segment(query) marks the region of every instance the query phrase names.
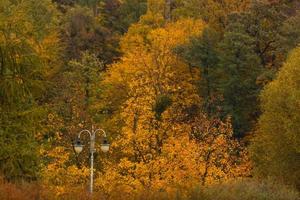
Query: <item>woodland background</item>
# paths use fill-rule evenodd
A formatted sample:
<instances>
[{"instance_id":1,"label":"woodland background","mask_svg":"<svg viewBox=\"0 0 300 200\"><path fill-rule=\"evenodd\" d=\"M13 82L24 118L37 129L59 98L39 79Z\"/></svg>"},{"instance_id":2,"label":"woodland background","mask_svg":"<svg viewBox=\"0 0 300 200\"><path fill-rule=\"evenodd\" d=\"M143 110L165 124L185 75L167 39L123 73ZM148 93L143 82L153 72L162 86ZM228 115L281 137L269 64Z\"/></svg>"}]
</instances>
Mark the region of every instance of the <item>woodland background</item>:
<instances>
[{"instance_id":1,"label":"woodland background","mask_svg":"<svg viewBox=\"0 0 300 200\"><path fill-rule=\"evenodd\" d=\"M95 162L95 199L277 199L299 199L300 173L300 1L294 0L81 0L0 0L0 176L0 199L90 199L87 190L89 175L88 147L78 156L74 151L72 145L79 131L84 128L90 128L92 124L107 131L112 148L107 155L97 150ZM84 138L86 145L89 138Z\"/></svg>"}]
</instances>

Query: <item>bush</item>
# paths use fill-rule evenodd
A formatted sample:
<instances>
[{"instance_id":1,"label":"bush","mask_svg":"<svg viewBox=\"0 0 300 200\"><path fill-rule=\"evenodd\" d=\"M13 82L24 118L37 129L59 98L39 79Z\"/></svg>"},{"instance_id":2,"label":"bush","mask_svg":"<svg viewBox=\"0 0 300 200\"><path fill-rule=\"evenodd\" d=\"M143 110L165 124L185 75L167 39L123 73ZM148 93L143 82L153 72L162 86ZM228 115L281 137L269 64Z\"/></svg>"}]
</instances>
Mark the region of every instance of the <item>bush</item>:
<instances>
[{"instance_id":1,"label":"bush","mask_svg":"<svg viewBox=\"0 0 300 200\"><path fill-rule=\"evenodd\" d=\"M189 200L248 200L299 200L299 193L294 189L287 187L287 186L270 181L260 181L253 179L245 179L243 180L239 180L212 186L204 188L198 188L193 191L188 199Z\"/></svg>"},{"instance_id":2,"label":"bush","mask_svg":"<svg viewBox=\"0 0 300 200\"><path fill-rule=\"evenodd\" d=\"M155 193L151 193L147 191L135 199L142 200L200 200L300 200L299 196L299 192L295 189L289 187L269 180L265 180L261 181L249 178L249 179L234 180L226 183L204 187L198 187L191 191L186 194L183 192L179 192L176 194L169 194L161 192Z\"/></svg>"},{"instance_id":3,"label":"bush","mask_svg":"<svg viewBox=\"0 0 300 200\"><path fill-rule=\"evenodd\" d=\"M253 179L244 179L242 180L237 180L221 184L204 187L198 187L190 191L183 191L179 190L174 195L163 191L157 192L153 192L146 190L140 193L136 196L126 198L123 193L116 188L116 191L108 196L103 196L103 194L95 192L92 199L103 200L103 199L112 200L122 200L126 199L135 200L300 200L299 192L294 189L284 185L270 181L261 181ZM84 189L77 192L73 192L67 193L62 196L57 196L47 189L42 187L37 184L30 183L19 184L17 185L3 181L3 179L0 179L0 200L34 200L32 199L41 200L89 200L91 199L88 192Z\"/></svg>"},{"instance_id":4,"label":"bush","mask_svg":"<svg viewBox=\"0 0 300 200\"><path fill-rule=\"evenodd\" d=\"M44 187L37 183L20 183L16 184L10 183L6 181L2 178L0 176L0 200L89 200L91 199L88 191L84 188L75 192L74 191L70 192L66 192L66 193L62 195L58 195L52 191L48 188ZM105 199L101 193L100 193L95 192L94 197L94 199L101 200Z\"/></svg>"},{"instance_id":5,"label":"bush","mask_svg":"<svg viewBox=\"0 0 300 200\"><path fill-rule=\"evenodd\" d=\"M25 183L19 186L16 185L11 183L6 182L3 178L0 177L0 199L3 200L25 200L40 199L41 192L40 194L41 189L37 185L31 184L25 184Z\"/></svg>"},{"instance_id":6,"label":"bush","mask_svg":"<svg viewBox=\"0 0 300 200\"><path fill-rule=\"evenodd\" d=\"M118 199L126 200L124 199L133 200L131 199L138 200L299 200L299 192L295 189L279 183L269 180L258 180L253 178L244 179L234 180L228 182L204 187L205 186L200 186L190 190L191 191L186 191L179 189L174 193L170 193L163 191L154 192L145 190L129 197L122 196L122 192L118 191L118 195L111 196L107 199L120 200Z\"/></svg>"}]
</instances>

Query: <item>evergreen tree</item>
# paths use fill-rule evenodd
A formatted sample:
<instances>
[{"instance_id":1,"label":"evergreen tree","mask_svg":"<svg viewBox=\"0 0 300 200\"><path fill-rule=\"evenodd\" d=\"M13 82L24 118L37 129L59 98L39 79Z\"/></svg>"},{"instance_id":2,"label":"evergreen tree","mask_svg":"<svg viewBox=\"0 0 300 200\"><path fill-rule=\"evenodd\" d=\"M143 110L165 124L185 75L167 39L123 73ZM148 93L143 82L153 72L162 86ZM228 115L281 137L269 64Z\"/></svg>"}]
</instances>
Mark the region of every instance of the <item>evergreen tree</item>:
<instances>
[{"instance_id":1,"label":"evergreen tree","mask_svg":"<svg viewBox=\"0 0 300 200\"><path fill-rule=\"evenodd\" d=\"M0 171L6 178L11 180L20 179L32 179L36 178L38 174L39 162L38 156L39 150L38 142L35 138L45 130L41 128L41 122L46 110L42 107L46 89L49 87L49 78L56 69L59 48L56 28L56 12L50 1L39 1L35 0L19 1L3 0L0 5L0 90L0 143L1 147L0 154Z\"/></svg>"},{"instance_id":2,"label":"evergreen tree","mask_svg":"<svg viewBox=\"0 0 300 200\"><path fill-rule=\"evenodd\" d=\"M117 26L121 33L126 33L131 24L138 22L141 16L145 14L147 10L147 1L145 0L126 0L120 5L119 10L120 16L117 23Z\"/></svg>"},{"instance_id":3,"label":"evergreen tree","mask_svg":"<svg viewBox=\"0 0 300 200\"><path fill-rule=\"evenodd\" d=\"M196 38L192 38L190 42L187 45L178 47L174 50L180 55L189 63L190 67L200 67L200 77L199 88L201 97L204 99L204 110L210 115L213 113L217 113L217 95L218 97L217 90L217 66L219 62L219 55L217 47L218 43L220 40L220 34L213 29L207 26L204 30L201 36Z\"/></svg>"},{"instance_id":4,"label":"evergreen tree","mask_svg":"<svg viewBox=\"0 0 300 200\"><path fill-rule=\"evenodd\" d=\"M286 56L287 51L295 45L295 41L299 40L298 32L285 30L283 28L288 18L286 11L289 5L277 3L272 4L257 1L252 4L250 10L240 13L231 14L228 19L228 24L226 28L223 41L219 44L220 48L220 55L222 58L219 64L222 75L220 78L220 83L219 88L224 97L224 102L223 109L225 115L232 115L233 119L233 126L236 135L242 136L246 134L251 130L259 115L259 109L257 105L259 91L268 82L273 79L274 75L281 65ZM297 23L290 24L289 30L293 29L297 29Z\"/></svg>"},{"instance_id":5,"label":"evergreen tree","mask_svg":"<svg viewBox=\"0 0 300 200\"><path fill-rule=\"evenodd\" d=\"M234 132L236 136L242 136L249 131L253 123L254 115L258 113L257 106L257 102L256 98L260 89L256 83L256 79L262 70L259 58L253 50L254 42L251 37L241 32L226 32L224 38L220 46L222 52L220 62L220 69L222 76L220 82L219 88L224 97L223 110L226 116L228 114L232 116Z\"/></svg>"}]
</instances>

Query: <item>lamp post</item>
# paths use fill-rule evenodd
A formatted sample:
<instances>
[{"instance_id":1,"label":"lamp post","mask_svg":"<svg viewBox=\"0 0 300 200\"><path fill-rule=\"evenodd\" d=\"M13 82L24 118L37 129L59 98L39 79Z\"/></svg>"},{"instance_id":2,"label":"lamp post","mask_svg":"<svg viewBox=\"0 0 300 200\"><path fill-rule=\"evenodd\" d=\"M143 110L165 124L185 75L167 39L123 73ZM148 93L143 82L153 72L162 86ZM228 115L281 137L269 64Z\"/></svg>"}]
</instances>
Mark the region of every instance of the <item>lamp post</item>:
<instances>
[{"instance_id":1,"label":"lamp post","mask_svg":"<svg viewBox=\"0 0 300 200\"><path fill-rule=\"evenodd\" d=\"M74 148L75 152L79 154L83 149L84 145L82 143L80 139L81 134L84 133L88 133L88 134L90 137L90 152L91 156L90 165L90 185L89 190L92 195L93 191L93 177L94 159L95 145L96 133L100 132L100 131L102 132L103 140L101 144L101 150L106 153L107 152L109 151L109 145L105 131L102 129L98 129L94 130L94 128L92 125L92 130L90 131L86 129L79 132L77 139L74 144Z\"/></svg>"}]
</instances>

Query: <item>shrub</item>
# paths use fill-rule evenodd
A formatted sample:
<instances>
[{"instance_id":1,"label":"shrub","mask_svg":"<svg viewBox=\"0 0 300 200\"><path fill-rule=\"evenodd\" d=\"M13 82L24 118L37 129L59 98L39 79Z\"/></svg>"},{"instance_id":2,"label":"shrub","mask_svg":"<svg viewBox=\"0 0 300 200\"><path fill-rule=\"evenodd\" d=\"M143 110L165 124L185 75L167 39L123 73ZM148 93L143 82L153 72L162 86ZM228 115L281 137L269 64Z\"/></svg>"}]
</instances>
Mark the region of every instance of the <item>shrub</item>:
<instances>
[{"instance_id":1,"label":"shrub","mask_svg":"<svg viewBox=\"0 0 300 200\"><path fill-rule=\"evenodd\" d=\"M204 188L196 188L191 194L188 200L247 200L299 200L299 193L294 189L281 184L270 181L264 180L261 181L253 179L242 179L244 180L233 181L226 183L211 186Z\"/></svg>"},{"instance_id":2,"label":"shrub","mask_svg":"<svg viewBox=\"0 0 300 200\"><path fill-rule=\"evenodd\" d=\"M268 180L258 180L249 178L249 179L234 180L225 183L203 187L203 186L194 188L190 191L186 191L178 189L176 193L170 193L163 191L153 191L145 190L136 195L132 195L130 198L125 195L126 194L117 188L113 193L108 196L96 191L93 196L95 200L123 200L127 199L134 200L300 200L299 193L297 190L279 183ZM89 193L84 189L65 193L63 196L55 196L48 188L44 188L35 183L14 184L6 182L2 179L0 179L0 200L34 200L32 199L40 200L91 200Z\"/></svg>"},{"instance_id":3,"label":"shrub","mask_svg":"<svg viewBox=\"0 0 300 200\"><path fill-rule=\"evenodd\" d=\"M25 200L40 199L41 193L41 188L38 186L34 184L29 184L25 183L21 185L18 185L6 182L3 178L0 177L0 199L3 200Z\"/></svg>"}]
</instances>

